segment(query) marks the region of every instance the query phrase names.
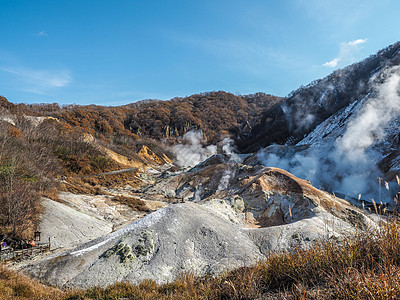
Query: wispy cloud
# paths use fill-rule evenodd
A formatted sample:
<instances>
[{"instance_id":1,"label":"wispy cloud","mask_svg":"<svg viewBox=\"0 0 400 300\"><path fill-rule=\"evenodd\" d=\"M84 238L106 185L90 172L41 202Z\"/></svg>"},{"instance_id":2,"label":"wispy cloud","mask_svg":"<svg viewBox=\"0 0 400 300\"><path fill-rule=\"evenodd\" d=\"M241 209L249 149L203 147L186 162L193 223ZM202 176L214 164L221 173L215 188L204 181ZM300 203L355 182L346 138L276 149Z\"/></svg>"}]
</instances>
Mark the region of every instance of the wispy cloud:
<instances>
[{"instance_id":1,"label":"wispy cloud","mask_svg":"<svg viewBox=\"0 0 400 300\"><path fill-rule=\"evenodd\" d=\"M320 25L326 25L327 23L335 26L335 31L347 31L361 21L369 16L377 4L373 3L373 1L357 0L331 0L327 1L315 0L295 0L294 2L301 11L322 24Z\"/></svg>"},{"instance_id":2,"label":"wispy cloud","mask_svg":"<svg viewBox=\"0 0 400 300\"><path fill-rule=\"evenodd\" d=\"M363 43L367 42L367 39L359 39L346 43L349 45L347 46L353 47Z\"/></svg>"},{"instance_id":3,"label":"wispy cloud","mask_svg":"<svg viewBox=\"0 0 400 300\"><path fill-rule=\"evenodd\" d=\"M225 68L230 70L235 69L248 74L259 75L266 72L267 69L272 65L279 65L282 67L289 66L293 67L299 65L299 58L293 53L286 53L277 49L272 48L260 42L249 41L237 39L216 39L182 36L174 36L174 39L186 46L194 47L217 58L220 65Z\"/></svg>"},{"instance_id":4,"label":"wispy cloud","mask_svg":"<svg viewBox=\"0 0 400 300\"><path fill-rule=\"evenodd\" d=\"M333 59L330 61L324 63L323 66L331 68L334 68L340 65L349 64L349 63L353 63L355 58L355 54L360 50L360 45L365 43L368 39L356 39L356 40L345 43L341 43L340 46L340 50L338 56Z\"/></svg>"},{"instance_id":5,"label":"wispy cloud","mask_svg":"<svg viewBox=\"0 0 400 300\"><path fill-rule=\"evenodd\" d=\"M42 37L46 37L49 35L44 31L42 31L38 33L37 36Z\"/></svg>"},{"instance_id":6,"label":"wispy cloud","mask_svg":"<svg viewBox=\"0 0 400 300\"><path fill-rule=\"evenodd\" d=\"M71 83L72 79L69 70L36 70L24 67L0 67L0 71L2 71L14 77L14 80L21 90L27 91L40 94L45 94L53 89L67 86Z\"/></svg>"}]
</instances>

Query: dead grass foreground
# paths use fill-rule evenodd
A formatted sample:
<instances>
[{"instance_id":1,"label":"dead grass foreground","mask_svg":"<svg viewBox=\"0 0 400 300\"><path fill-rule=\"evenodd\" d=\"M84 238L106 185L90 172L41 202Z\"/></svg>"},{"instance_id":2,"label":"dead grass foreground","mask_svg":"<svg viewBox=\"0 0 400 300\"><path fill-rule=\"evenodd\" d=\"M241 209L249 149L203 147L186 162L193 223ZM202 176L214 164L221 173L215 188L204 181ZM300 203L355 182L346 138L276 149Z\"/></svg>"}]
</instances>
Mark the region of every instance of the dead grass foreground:
<instances>
[{"instance_id":1,"label":"dead grass foreground","mask_svg":"<svg viewBox=\"0 0 400 300\"><path fill-rule=\"evenodd\" d=\"M308 250L298 249L290 253L273 254L266 260L253 267L246 267L234 270L216 278L208 276L204 277L198 277L186 274L174 282L163 285L157 285L153 280L148 280L136 285L125 283L116 283L107 288L93 288L85 290L62 291L42 285L24 276L8 270L4 267L0 267L0 294L2 299L400 299L400 221L390 221L382 229L371 232L363 232L340 241L325 241Z\"/></svg>"}]
</instances>

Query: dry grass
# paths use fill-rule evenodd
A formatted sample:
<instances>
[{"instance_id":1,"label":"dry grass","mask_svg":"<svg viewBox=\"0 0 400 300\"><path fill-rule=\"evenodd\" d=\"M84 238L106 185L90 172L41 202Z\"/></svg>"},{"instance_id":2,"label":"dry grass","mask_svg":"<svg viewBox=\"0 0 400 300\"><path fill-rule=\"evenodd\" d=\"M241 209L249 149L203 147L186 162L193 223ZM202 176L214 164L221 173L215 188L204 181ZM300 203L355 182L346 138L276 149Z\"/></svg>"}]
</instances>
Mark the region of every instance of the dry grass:
<instances>
[{"instance_id":1,"label":"dry grass","mask_svg":"<svg viewBox=\"0 0 400 300\"><path fill-rule=\"evenodd\" d=\"M59 199L59 187L57 186L58 187L53 187L47 190L43 191L42 196L45 197L46 197L55 201L58 201Z\"/></svg>"},{"instance_id":2,"label":"dry grass","mask_svg":"<svg viewBox=\"0 0 400 300\"><path fill-rule=\"evenodd\" d=\"M0 299L50 299L48 300L56 299L62 299L66 297L65 293L57 289L50 287L45 286L36 281L33 280L24 275L8 270L5 266L0 265Z\"/></svg>"},{"instance_id":3,"label":"dry grass","mask_svg":"<svg viewBox=\"0 0 400 300\"><path fill-rule=\"evenodd\" d=\"M400 299L400 221L391 221L380 230L372 232L364 232L340 241L325 241L308 250L298 249L290 253L273 254L265 261L259 263L253 267L245 267L231 271L218 277L198 277L188 274L169 284L157 285L154 281L148 280L136 285L125 283L116 283L107 288L95 288L64 292L58 291L32 282L22 276L9 271L4 268L0 268L0 293L10 298L20 295L20 299L28 298L45 299L149 299ZM22 280L16 280L17 276L21 276Z\"/></svg>"},{"instance_id":4,"label":"dry grass","mask_svg":"<svg viewBox=\"0 0 400 300\"><path fill-rule=\"evenodd\" d=\"M146 212L150 212L150 210L146 205L146 203L142 200L138 198L132 197L127 197L119 195L114 197L114 200L122 203L130 207L134 210L137 211Z\"/></svg>"},{"instance_id":5,"label":"dry grass","mask_svg":"<svg viewBox=\"0 0 400 300\"><path fill-rule=\"evenodd\" d=\"M76 194L85 194L96 195L97 190L96 189L92 184L85 182L83 178L76 176L69 176L65 183L64 183L60 185L60 189L63 190Z\"/></svg>"},{"instance_id":6,"label":"dry grass","mask_svg":"<svg viewBox=\"0 0 400 300\"><path fill-rule=\"evenodd\" d=\"M106 187L118 187L122 186L129 185L133 187L137 187L141 185L143 183L137 176L137 172L125 172L127 173L112 174L90 177L84 177L83 180L88 183L92 185L100 185Z\"/></svg>"},{"instance_id":7,"label":"dry grass","mask_svg":"<svg viewBox=\"0 0 400 300\"><path fill-rule=\"evenodd\" d=\"M127 172L127 173L112 174L108 174L95 176L68 176L65 183L60 184L60 190L67 191L76 194L91 194L89 195L108 194L100 188L104 187L108 188L111 187L118 187L122 186L129 185L133 187L139 187L143 182L139 179L137 177L135 172L131 173ZM55 201L57 199L51 198Z\"/></svg>"}]
</instances>

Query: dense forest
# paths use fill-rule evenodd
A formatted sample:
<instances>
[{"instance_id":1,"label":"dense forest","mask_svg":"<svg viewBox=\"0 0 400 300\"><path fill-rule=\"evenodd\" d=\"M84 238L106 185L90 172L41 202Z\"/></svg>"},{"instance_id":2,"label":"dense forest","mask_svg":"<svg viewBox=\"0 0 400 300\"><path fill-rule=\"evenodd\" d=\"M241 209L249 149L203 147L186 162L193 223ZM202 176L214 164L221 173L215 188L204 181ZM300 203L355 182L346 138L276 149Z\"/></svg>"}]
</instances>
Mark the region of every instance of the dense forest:
<instances>
[{"instance_id":1,"label":"dense forest","mask_svg":"<svg viewBox=\"0 0 400 300\"><path fill-rule=\"evenodd\" d=\"M261 113L276 106L283 98L261 93L243 96L238 96L220 91L198 94L183 98L174 98L168 101L146 100L124 106L110 107L91 105L84 106L78 105L39 104L27 105L22 104L17 106L22 110L38 116L51 116L72 126L82 128L82 130L99 138L118 142L121 137L145 138L173 140L182 136L186 132L194 129L201 130L211 143L217 141L222 133L231 133L235 138L247 133L259 122Z\"/></svg>"}]
</instances>

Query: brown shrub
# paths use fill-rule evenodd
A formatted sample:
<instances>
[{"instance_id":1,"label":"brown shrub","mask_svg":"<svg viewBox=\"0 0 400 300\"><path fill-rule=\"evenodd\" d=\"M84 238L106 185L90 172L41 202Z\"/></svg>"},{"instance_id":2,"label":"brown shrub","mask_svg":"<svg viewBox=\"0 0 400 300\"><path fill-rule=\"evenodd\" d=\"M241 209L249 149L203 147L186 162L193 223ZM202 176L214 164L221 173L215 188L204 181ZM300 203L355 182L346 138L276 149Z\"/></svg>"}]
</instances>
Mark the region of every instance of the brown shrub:
<instances>
[{"instance_id":1,"label":"brown shrub","mask_svg":"<svg viewBox=\"0 0 400 300\"><path fill-rule=\"evenodd\" d=\"M107 174L95 176L85 177L82 178L83 181L90 184L90 185L94 186L98 185L106 187L115 187L129 185L133 187L136 187L140 186L143 182L136 176L136 172L128 172L124 173L112 174Z\"/></svg>"},{"instance_id":2,"label":"brown shrub","mask_svg":"<svg viewBox=\"0 0 400 300\"><path fill-rule=\"evenodd\" d=\"M136 211L146 212L150 212L150 210L146 205L144 201L138 198L132 197L127 197L119 195L120 196L115 196L114 200L122 203L130 207Z\"/></svg>"},{"instance_id":3,"label":"brown shrub","mask_svg":"<svg viewBox=\"0 0 400 300\"><path fill-rule=\"evenodd\" d=\"M13 137L19 138L20 139L24 139L24 133L20 130L17 128L13 126L10 126L8 132L9 135Z\"/></svg>"},{"instance_id":4,"label":"brown shrub","mask_svg":"<svg viewBox=\"0 0 400 300\"><path fill-rule=\"evenodd\" d=\"M44 191L43 190L42 196L46 197L55 201L58 201L59 199L59 187L53 187Z\"/></svg>"}]
</instances>

